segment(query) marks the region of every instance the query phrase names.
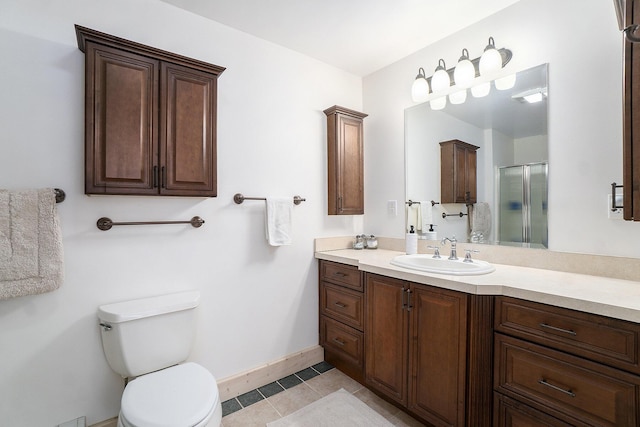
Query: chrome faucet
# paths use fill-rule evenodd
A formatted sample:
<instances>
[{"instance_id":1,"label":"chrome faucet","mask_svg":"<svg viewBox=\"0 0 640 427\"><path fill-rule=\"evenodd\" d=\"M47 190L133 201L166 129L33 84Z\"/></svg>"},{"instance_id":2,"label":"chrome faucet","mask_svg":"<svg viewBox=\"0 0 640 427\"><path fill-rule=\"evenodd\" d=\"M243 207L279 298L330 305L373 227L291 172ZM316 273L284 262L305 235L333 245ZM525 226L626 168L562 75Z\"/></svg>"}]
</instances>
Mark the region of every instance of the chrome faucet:
<instances>
[{"instance_id":1,"label":"chrome faucet","mask_svg":"<svg viewBox=\"0 0 640 427\"><path fill-rule=\"evenodd\" d=\"M452 238L444 237L441 242L442 245L446 245L445 244L447 240L450 242L451 246L451 252L449 257L447 258L450 260L457 260L457 240L454 235Z\"/></svg>"}]
</instances>

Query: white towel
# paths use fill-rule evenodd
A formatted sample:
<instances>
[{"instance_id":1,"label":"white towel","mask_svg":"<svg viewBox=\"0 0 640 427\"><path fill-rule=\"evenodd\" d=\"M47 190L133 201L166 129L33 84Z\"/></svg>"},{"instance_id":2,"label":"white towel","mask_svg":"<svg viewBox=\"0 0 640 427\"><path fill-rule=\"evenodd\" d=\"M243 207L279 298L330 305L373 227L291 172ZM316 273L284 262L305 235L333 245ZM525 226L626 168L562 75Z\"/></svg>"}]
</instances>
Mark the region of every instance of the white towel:
<instances>
[{"instance_id":1,"label":"white towel","mask_svg":"<svg viewBox=\"0 0 640 427\"><path fill-rule=\"evenodd\" d=\"M413 202L410 206L408 203L406 204L407 222L406 227L408 233L412 225L414 229L417 233L422 230L422 221L421 204Z\"/></svg>"},{"instance_id":2,"label":"white towel","mask_svg":"<svg viewBox=\"0 0 640 427\"><path fill-rule=\"evenodd\" d=\"M27 295L44 293L57 289L63 281L63 252L61 234L57 213L54 189L48 189L18 191L0 190L0 300Z\"/></svg>"},{"instance_id":3,"label":"white towel","mask_svg":"<svg viewBox=\"0 0 640 427\"><path fill-rule=\"evenodd\" d=\"M472 206L470 216L470 228L471 232L478 234L482 233L484 238L488 239L491 228L491 213L489 204L485 202L479 202Z\"/></svg>"},{"instance_id":4,"label":"white towel","mask_svg":"<svg viewBox=\"0 0 640 427\"><path fill-rule=\"evenodd\" d=\"M290 197L286 198L266 198L266 237L270 245L275 246L290 245L292 242L292 220L293 198Z\"/></svg>"},{"instance_id":5,"label":"white towel","mask_svg":"<svg viewBox=\"0 0 640 427\"><path fill-rule=\"evenodd\" d=\"M421 201L421 230L425 232L429 230L431 225L434 224L433 215L433 206L430 201Z\"/></svg>"}]
</instances>

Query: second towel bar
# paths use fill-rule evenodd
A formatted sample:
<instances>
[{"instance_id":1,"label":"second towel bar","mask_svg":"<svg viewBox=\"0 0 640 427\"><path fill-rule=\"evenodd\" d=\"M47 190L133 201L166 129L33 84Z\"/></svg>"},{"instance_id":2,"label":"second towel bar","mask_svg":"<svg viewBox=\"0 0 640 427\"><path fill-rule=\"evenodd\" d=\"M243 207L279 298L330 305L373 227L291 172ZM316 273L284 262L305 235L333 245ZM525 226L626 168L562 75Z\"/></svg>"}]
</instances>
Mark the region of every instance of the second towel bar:
<instances>
[{"instance_id":1,"label":"second towel bar","mask_svg":"<svg viewBox=\"0 0 640 427\"><path fill-rule=\"evenodd\" d=\"M266 198L264 197L245 197L242 193L238 193L234 195L233 199L236 204L241 204L246 200L266 200ZM303 202L307 200L297 195L293 197L293 201L295 205L298 205Z\"/></svg>"},{"instance_id":2,"label":"second towel bar","mask_svg":"<svg viewBox=\"0 0 640 427\"><path fill-rule=\"evenodd\" d=\"M103 217L97 220L97 226L100 230L105 231L111 230L112 226L127 225L151 225L174 224L191 224L194 228L198 228L202 226L205 222L202 218L198 216L194 216L191 220L185 221L155 221L133 222L113 222L109 217Z\"/></svg>"}]
</instances>

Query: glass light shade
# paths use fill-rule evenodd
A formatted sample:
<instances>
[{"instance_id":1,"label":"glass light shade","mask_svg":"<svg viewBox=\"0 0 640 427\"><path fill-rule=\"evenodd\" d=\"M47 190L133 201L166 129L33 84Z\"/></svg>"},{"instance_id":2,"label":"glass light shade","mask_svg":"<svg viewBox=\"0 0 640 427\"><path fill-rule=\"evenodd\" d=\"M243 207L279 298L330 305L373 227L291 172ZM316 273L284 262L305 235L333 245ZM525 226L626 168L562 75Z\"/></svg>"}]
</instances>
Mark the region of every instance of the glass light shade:
<instances>
[{"instance_id":1,"label":"glass light shade","mask_svg":"<svg viewBox=\"0 0 640 427\"><path fill-rule=\"evenodd\" d=\"M443 110L446 105L446 96L443 96L430 100L430 106L432 110Z\"/></svg>"},{"instance_id":2,"label":"glass light shade","mask_svg":"<svg viewBox=\"0 0 640 427\"><path fill-rule=\"evenodd\" d=\"M446 66L444 60L440 59L439 64L434 73L431 79L431 85L433 93L440 92L446 90L450 87L451 83L449 74L446 70Z\"/></svg>"},{"instance_id":3,"label":"glass light shade","mask_svg":"<svg viewBox=\"0 0 640 427\"><path fill-rule=\"evenodd\" d=\"M479 64L479 71L481 76L489 76L499 71L502 67L502 57L499 51L495 48L495 44L493 39L491 36L489 39L489 43L486 47L480 59Z\"/></svg>"},{"instance_id":4,"label":"glass light shade","mask_svg":"<svg viewBox=\"0 0 640 427\"><path fill-rule=\"evenodd\" d=\"M488 95L490 91L491 86L490 82L485 82L478 85L472 86L471 91L472 95L476 98L480 98Z\"/></svg>"},{"instance_id":5,"label":"glass light shade","mask_svg":"<svg viewBox=\"0 0 640 427\"><path fill-rule=\"evenodd\" d=\"M420 66L419 72L414 81L412 85L411 93L413 102L424 102L428 98L429 92L429 85L425 75L424 69Z\"/></svg>"},{"instance_id":6,"label":"glass light shade","mask_svg":"<svg viewBox=\"0 0 640 427\"><path fill-rule=\"evenodd\" d=\"M467 95L467 89L463 89L456 92L449 94L449 101L453 104L462 104L466 101Z\"/></svg>"},{"instance_id":7,"label":"glass light shade","mask_svg":"<svg viewBox=\"0 0 640 427\"><path fill-rule=\"evenodd\" d=\"M515 86L516 78L516 74L515 73L499 78L494 81L497 90L507 90L512 88Z\"/></svg>"},{"instance_id":8,"label":"glass light shade","mask_svg":"<svg viewBox=\"0 0 640 427\"><path fill-rule=\"evenodd\" d=\"M462 88L466 89L471 87L475 76L475 67L469 59L467 49L463 49L462 54L457 65L454 70L454 77L455 85Z\"/></svg>"}]
</instances>

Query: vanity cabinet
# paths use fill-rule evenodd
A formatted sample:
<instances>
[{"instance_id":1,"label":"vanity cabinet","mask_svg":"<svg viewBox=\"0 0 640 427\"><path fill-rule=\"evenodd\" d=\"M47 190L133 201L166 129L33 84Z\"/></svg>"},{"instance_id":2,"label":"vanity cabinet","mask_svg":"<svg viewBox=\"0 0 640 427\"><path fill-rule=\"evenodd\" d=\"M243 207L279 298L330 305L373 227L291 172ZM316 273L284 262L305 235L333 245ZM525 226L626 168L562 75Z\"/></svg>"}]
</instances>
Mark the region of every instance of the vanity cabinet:
<instances>
[{"instance_id":1,"label":"vanity cabinet","mask_svg":"<svg viewBox=\"0 0 640 427\"><path fill-rule=\"evenodd\" d=\"M366 309L365 334L365 379L366 385L434 426L489 426L491 422L491 327L492 297L476 296L367 273L365 277Z\"/></svg>"},{"instance_id":2,"label":"vanity cabinet","mask_svg":"<svg viewBox=\"0 0 640 427\"><path fill-rule=\"evenodd\" d=\"M215 197L217 192L216 161L216 121L217 79L225 68L143 45L76 25L78 46L85 54L85 194L192 196Z\"/></svg>"},{"instance_id":3,"label":"vanity cabinet","mask_svg":"<svg viewBox=\"0 0 640 427\"><path fill-rule=\"evenodd\" d=\"M441 203L476 203L477 199L477 151L479 147L473 145L459 140L440 141L441 151Z\"/></svg>"},{"instance_id":4,"label":"vanity cabinet","mask_svg":"<svg viewBox=\"0 0 640 427\"><path fill-rule=\"evenodd\" d=\"M355 215L364 213L364 180L363 119L368 115L356 111L337 106L333 106L323 111L327 117L328 174L328 215Z\"/></svg>"},{"instance_id":5,"label":"vanity cabinet","mask_svg":"<svg viewBox=\"0 0 640 427\"><path fill-rule=\"evenodd\" d=\"M639 407L640 390L639 347L640 325L619 320L507 297L497 297L495 304L495 376L495 426L541 425L636 426L640 424Z\"/></svg>"},{"instance_id":6,"label":"vanity cabinet","mask_svg":"<svg viewBox=\"0 0 640 427\"><path fill-rule=\"evenodd\" d=\"M365 302L362 274L356 267L327 261L319 261L320 337L320 345L325 349L325 360L361 383L364 381L364 324Z\"/></svg>"}]
</instances>

